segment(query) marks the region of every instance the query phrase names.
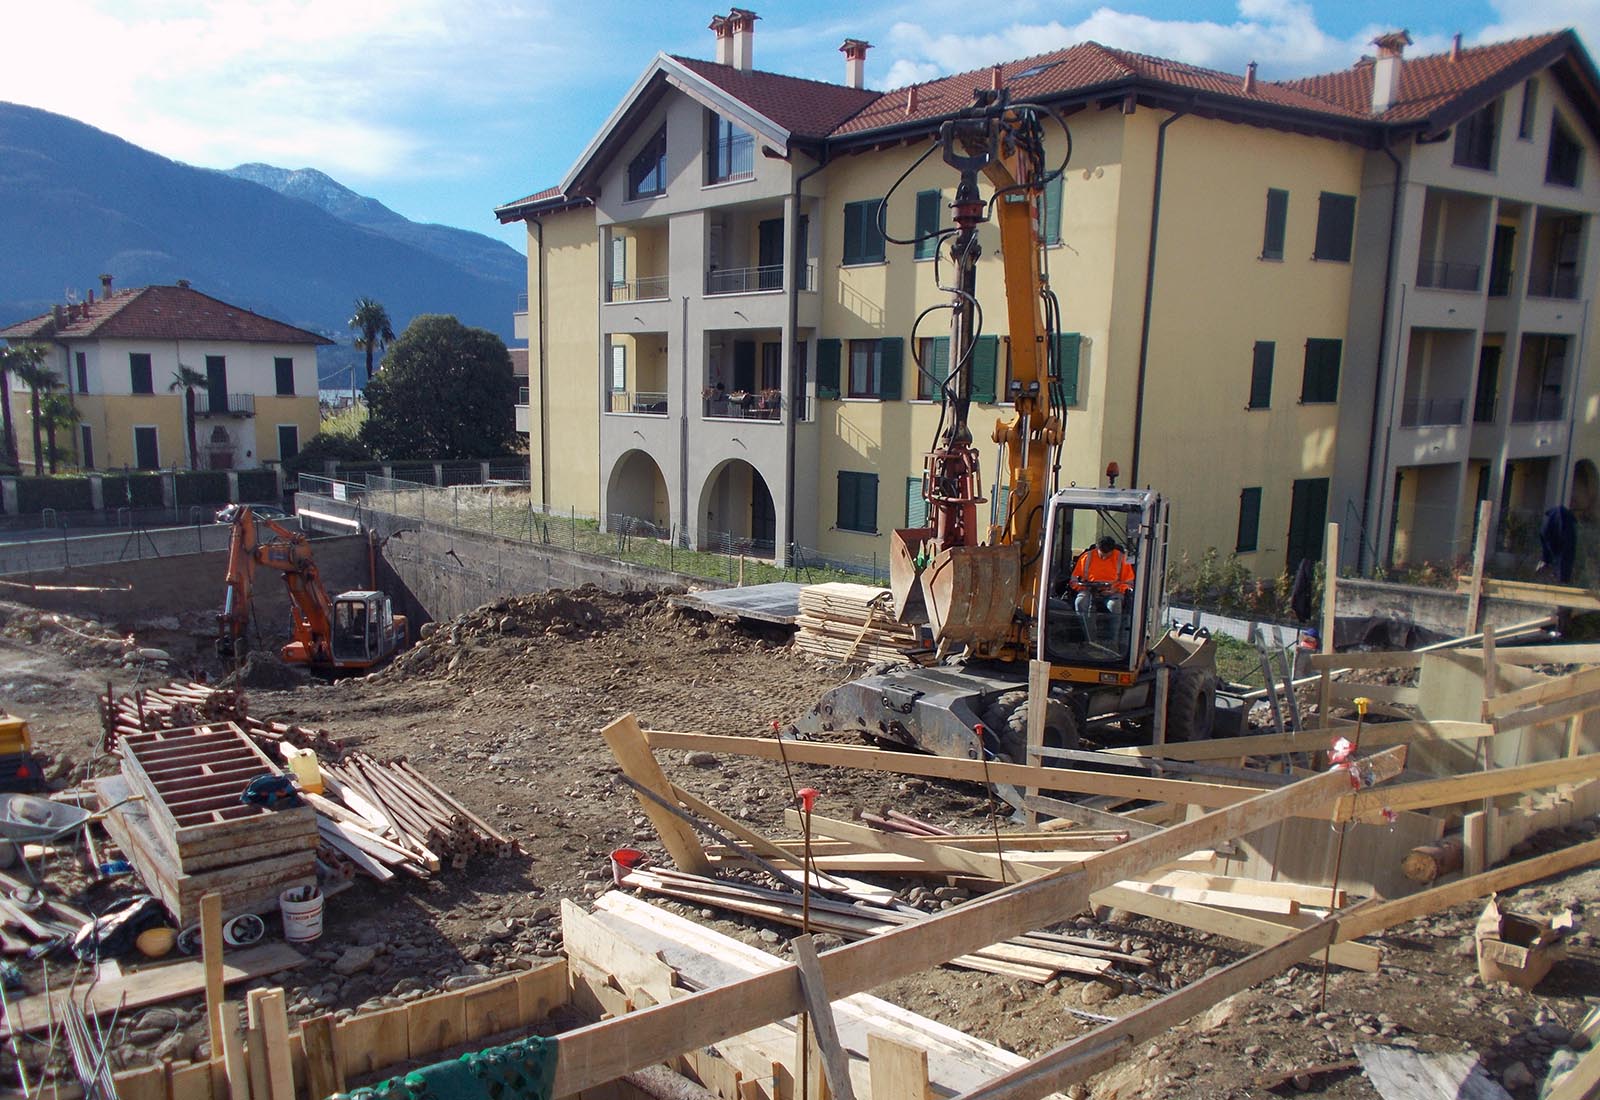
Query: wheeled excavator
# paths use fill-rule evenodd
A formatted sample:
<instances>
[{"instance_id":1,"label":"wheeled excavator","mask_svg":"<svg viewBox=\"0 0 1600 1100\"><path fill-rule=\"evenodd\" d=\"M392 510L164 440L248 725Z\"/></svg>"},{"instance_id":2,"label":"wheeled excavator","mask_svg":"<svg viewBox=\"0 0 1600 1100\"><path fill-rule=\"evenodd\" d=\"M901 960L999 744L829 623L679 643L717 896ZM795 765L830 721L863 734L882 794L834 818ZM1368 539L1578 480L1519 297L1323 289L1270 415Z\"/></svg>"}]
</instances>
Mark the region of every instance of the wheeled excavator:
<instances>
[{"instance_id":1,"label":"wheeled excavator","mask_svg":"<svg viewBox=\"0 0 1600 1100\"><path fill-rule=\"evenodd\" d=\"M874 739L945 756L1026 762L1029 661L1046 662L1050 681L1043 747L1075 751L1084 731L1151 734L1155 724L1158 670L1166 668L1164 733L1169 740L1208 738L1218 726L1214 646L1204 635L1168 630L1165 590L1169 501L1151 488L1058 487L1067 412L1058 339L1061 310L1049 283L1040 212L1046 185L1064 172L1071 153L1066 121L1045 105L1010 102L1008 90L978 89L973 104L942 126L938 139L900 181L936 150L959 175L948 227L937 231L935 278L946 260L953 265L949 302L929 309L950 311L950 356L941 377L916 360L942 395L939 428L922 470L928 525L892 533L891 586L899 619L928 625L939 659L934 665L873 672L833 689L789 731L792 736L854 731ZM979 529L979 506L987 502L970 424L973 355L983 318L975 295L980 226L992 219L999 230L1012 358L1005 396L1013 411L996 422L991 437L1000 450L1001 488L985 529ZM1130 567L1108 583L1083 566L1097 543ZM1058 166L1046 160L1046 121L1053 118L1069 144ZM988 200L979 193L980 173L992 187ZM916 244L889 237L882 207L879 228L896 244Z\"/></svg>"},{"instance_id":2,"label":"wheeled excavator","mask_svg":"<svg viewBox=\"0 0 1600 1100\"><path fill-rule=\"evenodd\" d=\"M304 665L326 675L367 670L383 662L408 643L407 617L393 612L390 597L378 591L352 590L330 598L323 584L308 537L246 507L238 510L233 519L224 601L218 620L217 654L224 660L243 659L249 643L247 634L256 569L265 567L280 572L290 601L293 639L278 654L285 663Z\"/></svg>"}]
</instances>

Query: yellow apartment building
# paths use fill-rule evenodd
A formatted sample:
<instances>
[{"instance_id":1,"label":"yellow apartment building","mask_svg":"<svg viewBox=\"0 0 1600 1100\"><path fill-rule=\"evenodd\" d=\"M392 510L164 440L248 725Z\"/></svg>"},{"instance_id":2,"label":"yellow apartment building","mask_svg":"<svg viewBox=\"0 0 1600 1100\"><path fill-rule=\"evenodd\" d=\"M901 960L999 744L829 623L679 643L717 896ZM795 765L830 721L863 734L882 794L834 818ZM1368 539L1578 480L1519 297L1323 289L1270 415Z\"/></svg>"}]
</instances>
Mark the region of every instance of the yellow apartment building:
<instances>
[{"instance_id":1,"label":"yellow apartment building","mask_svg":"<svg viewBox=\"0 0 1600 1100\"><path fill-rule=\"evenodd\" d=\"M0 337L12 344L36 343L49 348L46 363L57 379L56 391L68 396L80 419L69 431L58 433L57 446L68 454L67 464L89 470L131 468L251 469L289 459L319 430L317 348L333 341L203 294L184 284L112 290L110 276L102 276L99 298L91 290L82 301L54 307L53 311L0 330ZM8 379L19 453L24 469L33 463L30 392L14 374ZM173 388L180 364L204 376L206 382L195 390L195 454L190 454L184 391Z\"/></svg>"},{"instance_id":2,"label":"yellow apartment building","mask_svg":"<svg viewBox=\"0 0 1600 1100\"><path fill-rule=\"evenodd\" d=\"M1234 552L1262 577L1323 557L1326 522L1341 522L1341 560L1365 566L1456 556L1470 545L1476 501L1495 499L1501 517L1531 515L1564 500L1592 501L1600 436L1600 374L1586 328L1599 254L1591 223L1600 206L1600 77L1571 31L1408 59L1404 32L1378 39L1378 53L1339 73L1280 83L1087 44L881 93L863 87L867 43L848 39L842 84L805 80L755 69L753 16L738 9L714 20L716 60L655 57L559 185L498 208L501 221L525 221L529 240L527 425L535 495L552 507L648 521L700 546L733 540L838 559L887 559L889 531L919 521L922 456L933 444L941 410L917 361L948 363L945 314L913 324L926 308L945 303L931 250L887 242L876 226L880 203L889 238L909 239L947 222L957 174L929 149L941 124L988 87L1055 109L1071 132L1071 159L1041 205L1050 281L1062 303L1063 386L1069 400L1060 484L1102 484L1108 466L1173 498L1173 553ZM977 286L984 322L973 356L974 436L1008 413L1006 319L996 231L985 226ZM983 473L997 499L992 450ZM1056 129L1050 157L1068 147Z\"/></svg>"}]
</instances>

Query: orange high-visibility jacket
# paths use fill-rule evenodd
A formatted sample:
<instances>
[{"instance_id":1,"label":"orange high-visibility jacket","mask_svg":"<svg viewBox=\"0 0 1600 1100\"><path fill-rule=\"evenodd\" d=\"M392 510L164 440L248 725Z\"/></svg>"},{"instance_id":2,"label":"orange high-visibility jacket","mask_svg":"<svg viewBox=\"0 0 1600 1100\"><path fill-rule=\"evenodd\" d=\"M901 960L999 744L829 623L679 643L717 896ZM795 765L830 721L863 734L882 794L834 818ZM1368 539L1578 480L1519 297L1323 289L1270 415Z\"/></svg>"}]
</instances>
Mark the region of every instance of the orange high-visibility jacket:
<instances>
[{"instance_id":1,"label":"orange high-visibility jacket","mask_svg":"<svg viewBox=\"0 0 1600 1100\"><path fill-rule=\"evenodd\" d=\"M1134 572L1124 553L1119 548L1104 555L1097 547L1093 547L1078 558L1073 570L1072 579L1075 586L1091 583L1112 584L1119 593L1130 593L1134 577Z\"/></svg>"}]
</instances>

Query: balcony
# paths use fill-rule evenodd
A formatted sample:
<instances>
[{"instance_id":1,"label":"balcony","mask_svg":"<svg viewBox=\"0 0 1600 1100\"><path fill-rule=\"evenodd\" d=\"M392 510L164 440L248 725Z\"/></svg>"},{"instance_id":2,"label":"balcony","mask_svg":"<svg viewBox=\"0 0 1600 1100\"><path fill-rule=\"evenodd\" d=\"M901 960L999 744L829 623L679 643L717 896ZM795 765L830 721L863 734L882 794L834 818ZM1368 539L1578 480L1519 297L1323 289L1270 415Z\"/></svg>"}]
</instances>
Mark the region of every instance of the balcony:
<instances>
[{"instance_id":1,"label":"balcony","mask_svg":"<svg viewBox=\"0 0 1600 1100\"><path fill-rule=\"evenodd\" d=\"M1466 402L1462 399L1411 398L1403 401L1400 425L1404 428L1432 426L1455 426L1463 423Z\"/></svg>"},{"instance_id":2,"label":"balcony","mask_svg":"<svg viewBox=\"0 0 1600 1100\"><path fill-rule=\"evenodd\" d=\"M669 296L668 276L647 276L607 284L606 303L624 303L666 300Z\"/></svg>"},{"instance_id":3,"label":"balcony","mask_svg":"<svg viewBox=\"0 0 1600 1100\"><path fill-rule=\"evenodd\" d=\"M528 314L529 308L528 295L524 293L518 296L517 304L513 314L514 338L520 340L528 340Z\"/></svg>"},{"instance_id":4,"label":"balcony","mask_svg":"<svg viewBox=\"0 0 1600 1100\"><path fill-rule=\"evenodd\" d=\"M768 390L754 393L742 391L727 393L708 391L703 395L703 415L709 419L734 419L776 421L781 418L782 398L780 392Z\"/></svg>"},{"instance_id":5,"label":"balcony","mask_svg":"<svg viewBox=\"0 0 1600 1100\"><path fill-rule=\"evenodd\" d=\"M1530 273L1527 292L1529 297L1569 300L1576 300L1579 296L1579 279L1576 271L1567 269L1547 269Z\"/></svg>"},{"instance_id":6,"label":"balcony","mask_svg":"<svg viewBox=\"0 0 1600 1100\"><path fill-rule=\"evenodd\" d=\"M783 282L784 267L782 263L752 267L716 269L707 272L705 295L712 296L780 291L784 289ZM808 263L800 268L798 289L808 291L815 289L815 265Z\"/></svg>"},{"instance_id":7,"label":"balcony","mask_svg":"<svg viewBox=\"0 0 1600 1100\"><path fill-rule=\"evenodd\" d=\"M517 404L525 406L530 404L530 387L526 385L519 386Z\"/></svg>"},{"instance_id":8,"label":"balcony","mask_svg":"<svg viewBox=\"0 0 1600 1100\"><path fill-rule=\"evenodd\" d=\"M255 394L230 394L219 397L204 391L196 391L195 396L195 408L197 416L212 417L232 417L239 418L255 416Z\"/></svg>"},{"instance_id":9,"label":"balcony","mask_svg":"<svg viewBox=\"0 0 1600 1100\"><path fill-rule=\"evenodd\" d=\"M731 136L724 132L709 142L707 150L707 184L716 184L753 177L755 143L753 135L737 130Z\"/></svg>"},{"instance_id":10,"label":"balcony","mask_svg":"<svg viewBox=\"0 0 1600 1100\"><path fill-rule=\"evenodd\" d=\"M1512 403L1512 423L1528 423L1558 421L1564 419L1564 395L1552 391L1532 396L1519 397Z\"/></svg>"},{"instance_id":11,"label":"balcony","mask_svg":"<svg viewBox=\"0 0 1600 1100\"><path fill-rule=\"evenodd\" d=\"M1481 276L1481 266L1476 264L1433 260L1425 260L1418 263L1417 287L1424 288L1470 292L1479 291Z\"/></svg>"},{"instance_id":12,"label":"balcony","mask_svg":"<svg viewBox=\"0 0 1600 1100\"><path fill-rule=\"evenodd\" d=\"M660 391L623 390L609 392L608 413L658 416L665 417L669 413L668 394Z\"/></svg>"}]
</instances>

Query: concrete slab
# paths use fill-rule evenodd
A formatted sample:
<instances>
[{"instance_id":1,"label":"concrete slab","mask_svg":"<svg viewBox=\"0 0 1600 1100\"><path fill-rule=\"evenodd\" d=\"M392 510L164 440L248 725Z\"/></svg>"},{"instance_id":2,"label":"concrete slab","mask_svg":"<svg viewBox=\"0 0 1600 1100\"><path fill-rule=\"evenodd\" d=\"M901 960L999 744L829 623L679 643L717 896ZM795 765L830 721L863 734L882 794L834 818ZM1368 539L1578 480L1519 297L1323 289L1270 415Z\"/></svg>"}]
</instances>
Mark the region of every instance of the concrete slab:
<instances>
[{"instance_id":1,"label":"concrete slab","mask_svg":"<svg viewBox=\"0 0 1600 1100\"><path fill-rule=\"evenodd\" d=\"M688 607L726 618L746 618L783 625L795 625L799 614L798 598L802 585L794 582L774 582L765 584L715 590L705 590L672 597L671 602L676 606Z\"/></svg>"}]
</instances>

